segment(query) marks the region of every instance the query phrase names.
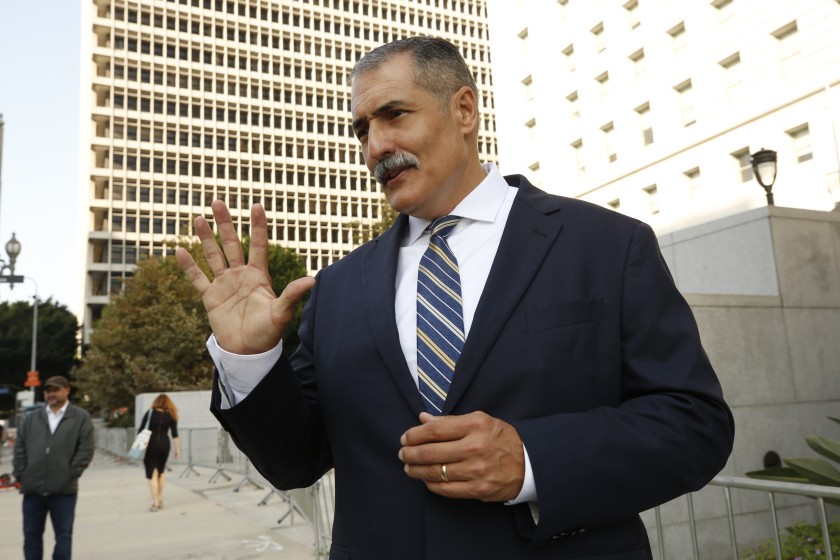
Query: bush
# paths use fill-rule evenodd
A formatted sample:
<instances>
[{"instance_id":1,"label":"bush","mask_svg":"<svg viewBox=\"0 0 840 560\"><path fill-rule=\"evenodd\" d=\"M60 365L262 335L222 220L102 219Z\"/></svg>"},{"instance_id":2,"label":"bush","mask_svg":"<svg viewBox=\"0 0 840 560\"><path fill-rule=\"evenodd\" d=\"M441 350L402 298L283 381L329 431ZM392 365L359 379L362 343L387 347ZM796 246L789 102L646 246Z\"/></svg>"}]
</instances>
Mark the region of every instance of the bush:
<instances>
[{"instance_id":1,"label":"bush","mask_svg":"<svg viewBox=\"0 0 840 560\"><path fill-rule=\"evenodd\" d=\"M783 560L821 560L826 558L821 525L812 525L797 521L793 526L785 528L786 534L782 536L781 544ZM776 560L774 541L771 540L758 546L744 550L741 557L745 560ZM829 523L829 530L832 554L837 558L840 553L840 522Z\"/></svg>"}]
</instances>

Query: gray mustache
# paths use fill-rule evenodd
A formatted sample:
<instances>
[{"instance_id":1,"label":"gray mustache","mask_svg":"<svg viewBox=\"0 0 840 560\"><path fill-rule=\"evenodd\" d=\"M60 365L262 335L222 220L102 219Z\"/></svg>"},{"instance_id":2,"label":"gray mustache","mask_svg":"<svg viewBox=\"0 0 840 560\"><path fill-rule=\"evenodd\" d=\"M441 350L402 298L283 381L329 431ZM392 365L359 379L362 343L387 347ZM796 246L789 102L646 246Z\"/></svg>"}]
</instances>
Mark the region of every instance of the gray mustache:
<instances>
[{"instance_id":1,"label":"gray mustache","mask_svg":"<svg viewBox=\"0 0 840 560\"><path fill-rule=\"evenodd\" d=\"M389 156L378 162L374 170L374 174L375 178L380 184L384 184L386 175L395 169L409 167L420 167L420 162L414 155L406 152L402 152Z\"/></svg>"}]
</instances>

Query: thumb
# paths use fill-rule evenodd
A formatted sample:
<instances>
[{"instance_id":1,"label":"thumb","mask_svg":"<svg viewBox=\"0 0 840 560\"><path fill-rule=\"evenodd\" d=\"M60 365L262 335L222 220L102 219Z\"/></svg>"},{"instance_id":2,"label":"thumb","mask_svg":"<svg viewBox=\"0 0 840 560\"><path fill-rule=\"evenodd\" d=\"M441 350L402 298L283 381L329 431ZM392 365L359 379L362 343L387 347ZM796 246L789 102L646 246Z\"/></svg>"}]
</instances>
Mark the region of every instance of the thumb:
<instances>
[{"instance_id":1,"label":"thumb","mask_svg":"<svg viewBox=\"0 0 840 560\"><path fill-rule=\"evenodd\" d=\"M311 277L304 277L294 280L288 284L280 295L274 302L272 308L272 314L283 330L290 322L297 304L301 299L315 284L315 279Z\"/></svg>"}]
</instances>

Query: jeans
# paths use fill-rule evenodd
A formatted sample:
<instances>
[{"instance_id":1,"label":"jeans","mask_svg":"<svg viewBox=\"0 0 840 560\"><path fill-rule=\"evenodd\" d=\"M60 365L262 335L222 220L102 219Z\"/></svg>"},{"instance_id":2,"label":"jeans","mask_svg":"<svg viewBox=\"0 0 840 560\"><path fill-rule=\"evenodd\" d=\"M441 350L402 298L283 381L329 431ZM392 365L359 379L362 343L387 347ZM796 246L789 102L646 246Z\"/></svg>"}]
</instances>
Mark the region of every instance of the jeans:
<instances>
[{"instance_id":1,"label":"jeans","mask_svg":"<svg viewBox=\"0 0 840 560\"><path fill-rule=\"evenodd\" d=\"M55 536L55 547L52 555L53 560L71 560L72 532L77 498L77 494L58 494L54 495L24 495L22 504L24 541L24 560L43 560L43 535L45 528L47 513L49 513Z\"/></svg>"}]
</instances>

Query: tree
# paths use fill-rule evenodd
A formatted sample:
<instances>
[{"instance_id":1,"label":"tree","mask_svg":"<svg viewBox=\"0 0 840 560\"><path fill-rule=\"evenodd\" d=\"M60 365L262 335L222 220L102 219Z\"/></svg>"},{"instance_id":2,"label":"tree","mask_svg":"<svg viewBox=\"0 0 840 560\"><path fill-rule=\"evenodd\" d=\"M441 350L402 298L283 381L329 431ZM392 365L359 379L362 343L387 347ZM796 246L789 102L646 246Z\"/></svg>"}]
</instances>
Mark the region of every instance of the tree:
<instances>
[{"instance_id":1,"label":"tree","mask_svg":"<svg viewBox=\"0 0 840 560\"><path fill-rule=\"evenodd\" d=\"M51 298L39 303L36 363L42 381L53 375L69 376L74 363L77 350L77 334L79 327L75 316L66 306L53 302ZM14 387L22 387L26 379L26 374L31 368L33 313L33 304L25 301L0 303L0 385L10 385ZM13 397L10 393L0 401L0 411L13 409L14 404Z\"/></svg>"},{"instance_id":2,"label":"tree","mask_svg":"<svg viewBox=\"0 0 840 560\"><path fill-rule=\"evenodd\" d=\"M115 297L105 309L91 336L90 346L82 365L76 372L82 394L95 408L106 412L125 407L133 411L135 397L138 393L210 389L214 367L204 344L211 331L201 299L172 257L141 260L121 295ZM288 282L306 274L303 258L280 246L270 246L268 251L269 271L275 292L279 293ZM184 245L208 277L212 278L199 243ZM292 350L297 346L299 312L284 343L285 348ZM249 242L246 238L242 246L247 256Z\"/></svg>"},{"instance_id":3,"label":"tree","mask_svg":"<svg viewBox=\"0 0 840 560\"><path fill-rule=\"evenodd\" d=\"M213 365L204 345L210 329L201 301L172 257L143 259L138 263L133 276L127 283L122 294L115 297L105 309L91 336L90 345L81 365L75 372L81 394L94 410L109 411L123 407L134 410L134 397L139 393L209 389L212 381Z\"/></svg>"}]
</instances>

